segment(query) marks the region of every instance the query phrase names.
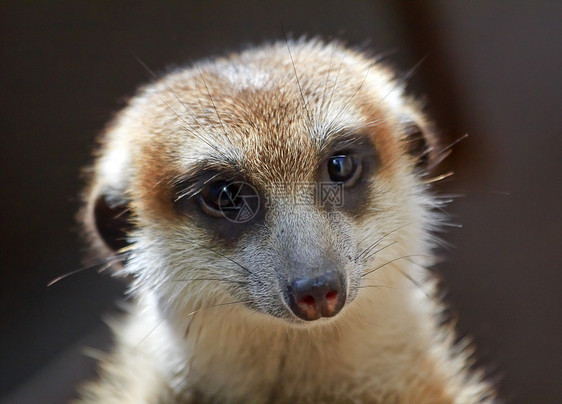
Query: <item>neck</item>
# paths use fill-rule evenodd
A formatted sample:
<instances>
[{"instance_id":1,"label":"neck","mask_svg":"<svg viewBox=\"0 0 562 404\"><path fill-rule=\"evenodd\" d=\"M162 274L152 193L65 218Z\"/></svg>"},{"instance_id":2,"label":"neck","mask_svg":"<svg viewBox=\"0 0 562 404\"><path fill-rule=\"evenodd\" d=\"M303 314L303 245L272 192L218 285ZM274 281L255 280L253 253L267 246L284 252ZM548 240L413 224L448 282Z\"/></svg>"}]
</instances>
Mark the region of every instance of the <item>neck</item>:
<instances>
[{"instance_id":1,"label":"neck","mask_svg":"<svg viewBox=\"0 0 562 404\"><path fill-rule=\"evenodd\" d=\"M332 388L373 392L379 386L389 385L389 378L404 377L404 372L412 370L421 353L428 344L432 325L431 312L434 308L430 299L406 278L393 271L386 274L380 281L387 287L363 288L356 299L334 318L299 327L289 325L285 321L249 311L241 306L231 305L199 312L191 317L188 332L184 333L186 327L179 327L175 337L185 356L188 365L181 377L188 381L186 388L194 387L211 397L221 397L221 393L228 392L228 398L239 397L242 402L250 390L253 398L258 390L263 402L271 402L271 395L288 398L304 394L310 397L333 396Z\"/></svg>"}]
</instances>

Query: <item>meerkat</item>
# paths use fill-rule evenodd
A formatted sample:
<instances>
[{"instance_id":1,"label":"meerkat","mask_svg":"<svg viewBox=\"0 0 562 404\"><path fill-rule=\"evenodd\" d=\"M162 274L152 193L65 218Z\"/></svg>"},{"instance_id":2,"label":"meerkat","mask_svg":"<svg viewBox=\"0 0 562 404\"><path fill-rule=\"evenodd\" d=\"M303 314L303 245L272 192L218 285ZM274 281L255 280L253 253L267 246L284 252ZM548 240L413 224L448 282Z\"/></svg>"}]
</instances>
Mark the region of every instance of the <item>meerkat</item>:
<instances>
[{"instance_id":1,"label":"meerkat","mask_svg":"<svg viewBox=\"0 0 562 404\"><path fill-rule=\"evenodd\" d=\"M470 364L470 350L456 341L454 328L443 321L443 306L436 297L436 281L429 271L436 242L434 232L445 219L438 211L442 202L431 191L427 174L441 154L433 129L416 102L404 94L403 82L377 61L342 45L313 39L270 44L174 70L140 89L104 132L81 215L93 246L116 267L116 273L130 278L131 307L126 317L112 324L116 341L112 352L101 359L99 379L81 386L81 403L494 403L494 390Z\"/></svg>"}]
</instances>

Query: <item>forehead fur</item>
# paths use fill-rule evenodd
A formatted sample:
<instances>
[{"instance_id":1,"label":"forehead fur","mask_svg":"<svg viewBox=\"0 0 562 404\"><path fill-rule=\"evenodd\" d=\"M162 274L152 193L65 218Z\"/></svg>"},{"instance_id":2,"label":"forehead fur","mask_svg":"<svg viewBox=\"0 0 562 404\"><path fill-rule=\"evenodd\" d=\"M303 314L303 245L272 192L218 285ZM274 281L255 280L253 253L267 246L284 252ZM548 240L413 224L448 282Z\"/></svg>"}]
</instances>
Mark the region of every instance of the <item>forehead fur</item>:
<instances>
[{"instance_id":1,"label":"forehead fur","mask_svg":"<svg viewBox=\"0 0 562 404\"><path fill-rule=\"evenodd\" d=\"M390 74L371 60L334 43L326 45L319 41L280 43L197 64L188 69L181 69L144 88L122 115L129 129L135 131L128 162L134 167L132 175L138 175L136 185L145 183L144 192L159 182L186 175L197 161L213 165L234 164L248 178L260 185L286 181L311 181L318 165L318 158L333 138L358 132L371 136L383 161L389 162L396 151L396 140L391 138L395 121L393 104L401 103L401 89L393 83Z\"/></svg>"}]
</instances>

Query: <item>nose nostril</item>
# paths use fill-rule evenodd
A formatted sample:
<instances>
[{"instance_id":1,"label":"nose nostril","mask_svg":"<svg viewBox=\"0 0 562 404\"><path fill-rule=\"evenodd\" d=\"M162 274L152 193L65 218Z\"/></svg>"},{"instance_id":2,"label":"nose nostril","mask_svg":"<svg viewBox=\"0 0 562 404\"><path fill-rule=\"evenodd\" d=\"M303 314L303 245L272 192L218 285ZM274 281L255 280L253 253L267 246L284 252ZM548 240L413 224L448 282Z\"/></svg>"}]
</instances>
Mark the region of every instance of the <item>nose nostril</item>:
<instances>
[{"instance_id":1,"label":"nose nostril","mask_svg":"<svg viewBox=\"0 0 562 404\"><path fill-rule=\"evenodd\" d=\"M330 301L336 299L339 291L333 290L327 293L325 297L327 301Z\"/></svg>"},{"instance_id":2,"label":"nose nostril","mask_svg":"<svg viewBox=\"0 0 562 404\"><path fill-rule=\"evenodd\" d=\"M336 272L328 272L320 276L316 277L296 279L288 287L288 295L290 307L294 314L302 319L309 321L315 320L321 317L333 317L340 311L345 302L346 295L344 282Z\"/></svg>"},{"instance_id":3,"label":"nose nostril","mask_svg":"<svg viewBox=\"0 0 562 404\"><path fill-rule=\"evenodd\" d=\"M298 300L300 304L304 304L308 306L313 306L315 305L315 301L314 297L310 295L307 295Z\"/></svg>"}]
</instances>

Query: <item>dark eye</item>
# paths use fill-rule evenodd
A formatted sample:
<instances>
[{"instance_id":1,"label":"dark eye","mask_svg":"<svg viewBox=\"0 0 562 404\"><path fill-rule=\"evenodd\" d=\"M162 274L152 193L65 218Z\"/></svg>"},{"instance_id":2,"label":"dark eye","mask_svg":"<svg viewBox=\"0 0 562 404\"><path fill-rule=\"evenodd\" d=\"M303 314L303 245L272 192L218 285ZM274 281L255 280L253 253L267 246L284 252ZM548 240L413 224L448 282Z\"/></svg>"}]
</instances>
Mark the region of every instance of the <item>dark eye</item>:
<instances>
[{"instance_id":1,"label":"dark eye","mask_svg":"<svg viewBox=\"0 0 562 404\"><path fill-rule=\"evenodd\" d=\"M236 181L232 182L224 180L217 180L205 186L201 193L200 202L202 210L207 214L214 217L227 219L232 222L237 223L243 223L249 221L258 213L259 207L259 197L257 192L252 185L241 181Z\"/></svg>"},{"instance_id":2,"label":"dark eye","mask_svg":"<svg viewBox=\"0 0 562 404\"><path fill-rule=\"evenodd\" d=\"M328 175L329 175L331 181L336 182L341 182L348 186L354 185L359 177L361 172L361 161L353 155L339 154L330 157L327 162Z\"/></svg>"},{"instance_id":3,"label":"dark eye","mask_svg":"<svg viewBox=\"0 0 562 404\"><path fill-rule=\"evenodd\" d=\"M230 183L224 180L218 180L206 186L203 190L201 195L202 201L202 206L205 212L214 216L219 217L225 216L223 212L227 210L239 208L242 202L240 194L241 183Z\"/></svg>"}]
</instances>

